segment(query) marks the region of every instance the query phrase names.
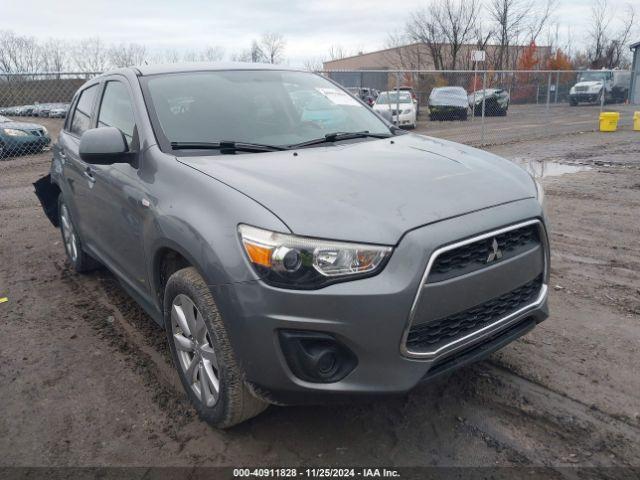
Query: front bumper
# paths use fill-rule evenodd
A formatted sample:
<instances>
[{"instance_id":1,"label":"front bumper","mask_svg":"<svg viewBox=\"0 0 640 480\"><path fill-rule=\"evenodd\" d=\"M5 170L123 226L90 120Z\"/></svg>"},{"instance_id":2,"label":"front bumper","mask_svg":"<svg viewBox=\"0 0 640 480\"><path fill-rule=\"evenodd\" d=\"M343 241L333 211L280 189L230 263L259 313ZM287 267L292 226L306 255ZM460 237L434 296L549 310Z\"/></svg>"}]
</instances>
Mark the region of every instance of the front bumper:
<instances>
[{"instance_id":1,"label":"front bumper","mask_svg":"<svg viewBox=\"0 0 640 480\"><path fill-rule=\"evenodd\" d=\"M600 94L599 90L598 92L592 93L586 93L582 92L580 93L570 94L570 99L577 102L586 103L593 103L597 102Z\"/></svg>"},{"instance_id":2,"label":"front bumper","mask_svg":"<svg viewBox=\"0 0 640 480\"><path fill-rule=\"evenodd\" d=\"M212 289L227 325L234 350L246 374L246 379L270 400L281 403L323 402L360 394L394 394L406 392L421 382L487 354L521 335L548 316L546 289L548 266L545 267L545 286L534 304L506 320L490 327L443 351L421 357L413 355L404 348L406 333L413 314L417 293L422 287L429 258L440 248L455 241L520 223L525 219L542 219L542 210L535 199L527 199L440 222L408 232L399 243L384 270L375 277L332 285L316 291L297 291L274 288L258 281L216 287ZM292 373L283 354L278 333L282 330L306 330L329 333L356 355L358 364L346 377L334 383L316 383L302 380ZM459 290L460 299L475 293ZM469 285L477 284L478 274L474 274Z\"/></svg>"}]
</instances>

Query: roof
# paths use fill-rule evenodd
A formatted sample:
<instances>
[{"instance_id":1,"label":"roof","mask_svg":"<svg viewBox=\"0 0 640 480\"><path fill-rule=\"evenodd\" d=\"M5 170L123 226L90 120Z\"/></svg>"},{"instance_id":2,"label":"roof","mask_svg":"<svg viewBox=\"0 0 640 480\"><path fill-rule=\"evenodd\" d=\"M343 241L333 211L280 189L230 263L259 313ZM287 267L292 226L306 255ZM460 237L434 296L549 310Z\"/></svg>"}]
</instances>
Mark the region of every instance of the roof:
<instances>
[{"instance_id":1,"label":"roof","mask_svg":"<svg viewBox=\"0 0 640 480\"><path fill-rule=\"evenodd\" d=\"M634 43L630 45L630 49L634 50L635 49L639 48L640 46L640 41L635 43Z\"/></svg>"},{"instance_id":2,"label":"roof","mask_svg":"<svg viewBox=\"0 0 640 480\"><path fill-rule=\"evenodd\" d=\"M260 63L234 62L195 62L191 63L175 63L137 66L136 69L140 75L150 75L185 72L208 71L237 70L296 70L289 67L279 65Z\"/></svg>"}]
</instances>

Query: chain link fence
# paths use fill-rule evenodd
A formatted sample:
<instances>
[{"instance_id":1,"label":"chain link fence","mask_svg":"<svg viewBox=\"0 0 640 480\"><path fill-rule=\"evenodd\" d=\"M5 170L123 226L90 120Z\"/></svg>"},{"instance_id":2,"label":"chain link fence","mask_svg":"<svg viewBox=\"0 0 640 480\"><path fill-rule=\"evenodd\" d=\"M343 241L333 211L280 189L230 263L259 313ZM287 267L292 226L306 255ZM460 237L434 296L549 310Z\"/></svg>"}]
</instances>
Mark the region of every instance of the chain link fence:
<instances>
[{"instance_id":1,"label":"chain link fence","mask_svg":"<svg viewBox=\"0 0 640 480\"><path fill-rule=\"evenodd\" d=\"M76 90L87 80L93 77L98 73L57 72L57 73L0 74L0 159L5 158L39 153L48 148L56 140L68 111L70 102Z\"/></svg>"},{"instance_id":2,"label":"chain link fence","mask_svg":"<svg viewBox=\"0 0 640 480\"><path fill-rule=\"evenodd\" d=\"M562 134L592 131L599 129L599 116L602 111L620 112L619 129L632 129L634 110L640 110L638 106L628 105L630 71L481 71L395 70L333 70L320 72L347 88L395 123L410 128L415 127L417 132L477 146L498 144Z\"/></svg>"},{"instance_id":3,"label":"chain link fence","mask_svg":"<svg viewBox=\"0 0 640 480\"><path fill-rule=\"evenodd\" d=\"M633 112L640 109L627 103L631 72L618 71L472 71L391 70L320 71L365 101L376 111L401 126L425 134L477 146L505 143L554 135L598 130L599 114L603 111L620 112L619 129L631 129L633 121ZM0 74L0 158L39 153L55 142L66 117L72 97L78 87L99 73L57 72L59 73Z\"/></svg>"}]
</instances>

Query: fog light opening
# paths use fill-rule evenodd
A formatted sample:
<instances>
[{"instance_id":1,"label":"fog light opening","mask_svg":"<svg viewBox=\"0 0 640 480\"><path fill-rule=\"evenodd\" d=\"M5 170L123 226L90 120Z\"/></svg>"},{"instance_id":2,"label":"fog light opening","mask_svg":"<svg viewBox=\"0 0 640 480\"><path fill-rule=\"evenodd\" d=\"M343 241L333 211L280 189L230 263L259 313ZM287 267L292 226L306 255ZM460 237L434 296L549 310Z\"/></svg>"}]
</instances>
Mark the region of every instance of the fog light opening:
<instances>
[{"instance_id":1,"label":"fog light opening","mask_svg":"<svg viewBox=\"0 0 640 480\"><path fill-rule=\"evenodd\" d=\"M280 330L279 337L282 350L289 367L293 374L303 380L316 383L332 383L341 380L353 370L357 364L357 358L350 349L342 344L332 335L320 332L306 331Z\"/></svg>"}]
</instances>

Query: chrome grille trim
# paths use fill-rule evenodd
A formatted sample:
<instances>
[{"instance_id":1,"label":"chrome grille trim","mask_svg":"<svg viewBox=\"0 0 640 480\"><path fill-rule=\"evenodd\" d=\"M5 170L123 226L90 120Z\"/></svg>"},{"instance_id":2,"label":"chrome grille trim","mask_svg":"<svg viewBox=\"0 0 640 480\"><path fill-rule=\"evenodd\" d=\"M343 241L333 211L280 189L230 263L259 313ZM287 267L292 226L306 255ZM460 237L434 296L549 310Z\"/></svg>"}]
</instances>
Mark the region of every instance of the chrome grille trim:
<instances>
[{"instance_id":1,"label":"chrome grille trim","mask_svg":"<svg viewBox=\"0 0 640 480\"><path fill-rule=\"evenodd\" d=\"M400 351L403 356L412 358L433 360L458 349L472 344L490 334L509 325L520 318L525 313L537 307L543 303L547 295L548 289L547 281L549 270L549 247L547 233L543 223L538 218L505 227L485 233L438 248L430 256L424 273L420 281L417 292L412 305L407 323L401 339ZM525 227L530 225L537 225L544 256L544 267L542 275L543 281L539 294L533 302L508 315L462 337L441 346L433 351L419 352L409 350L407 346L407 340L423 290L428 285L427 280L431 269L437 257L443 253L477 241L482 240L514 230Z\"/></svg>"}]
</instances>

